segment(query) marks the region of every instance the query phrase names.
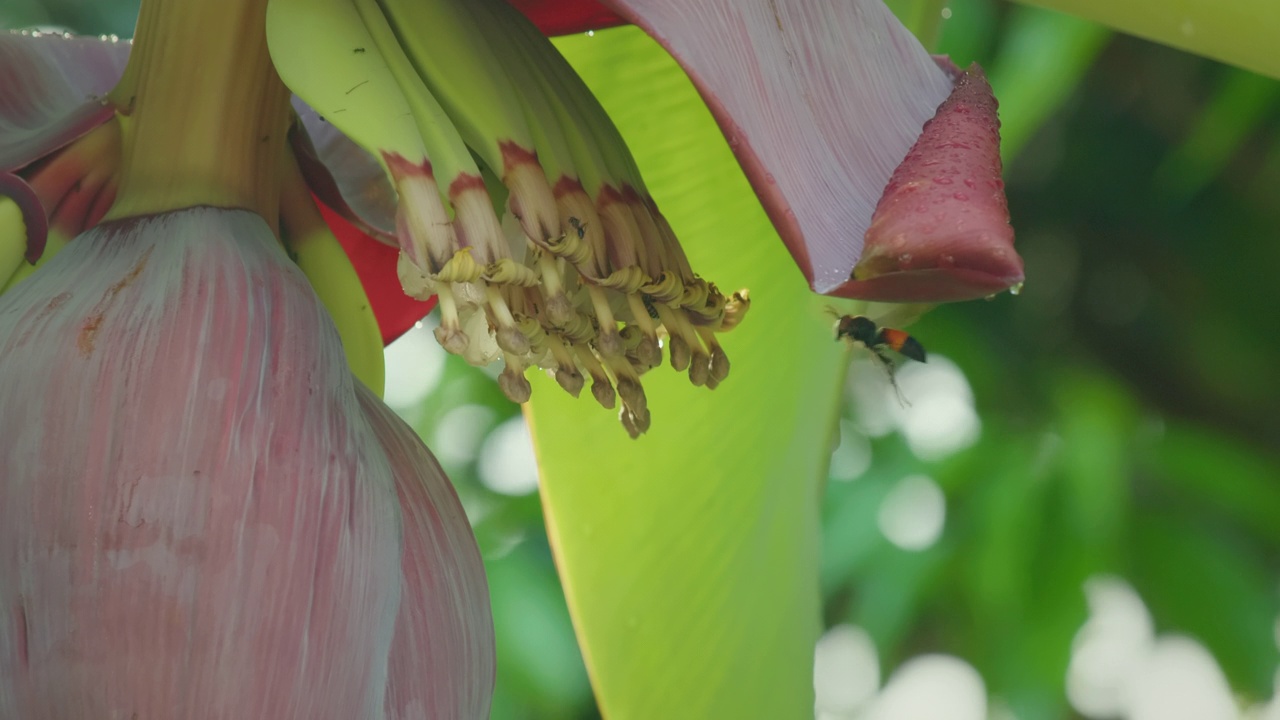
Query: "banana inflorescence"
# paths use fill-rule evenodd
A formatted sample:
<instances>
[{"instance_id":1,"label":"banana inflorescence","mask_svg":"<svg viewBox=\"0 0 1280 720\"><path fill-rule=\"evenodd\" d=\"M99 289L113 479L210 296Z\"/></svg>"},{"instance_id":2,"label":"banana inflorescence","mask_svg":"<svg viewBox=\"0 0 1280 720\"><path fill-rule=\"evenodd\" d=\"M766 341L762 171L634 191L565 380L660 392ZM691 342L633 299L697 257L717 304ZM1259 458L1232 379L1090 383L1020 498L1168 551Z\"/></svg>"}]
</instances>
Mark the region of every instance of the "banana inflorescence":
<instances>
[{"instance_id":1,"label":"banana inflorescence","mask_svg":"<svg viewBox=\"0 0 1280 720\"><path fill-rule=\"evenodd\" d=\"M477 365L503 359L500 387L511 400L523 403L531 392L524 370L535 365L550 370L561 387L577 397L590 377L592 396L607 409L619 405L622 424L635 437L650 427L650 413L639 377L662 362L664 344L676 371L687 371L692 384L714 388L727 377L730 362L715 335L737 325L750 305L744 290L729 297L694 273L669 223L660 213L616 128L590 91L558 52L520 13L501 0L272 0L268 14L268 40L280 75L291 89L383 164L399 196L396 221L400 278L406 292L419 299L438 296L442 319L435 335L445 348Z\"/></svg>"}]
</instances>

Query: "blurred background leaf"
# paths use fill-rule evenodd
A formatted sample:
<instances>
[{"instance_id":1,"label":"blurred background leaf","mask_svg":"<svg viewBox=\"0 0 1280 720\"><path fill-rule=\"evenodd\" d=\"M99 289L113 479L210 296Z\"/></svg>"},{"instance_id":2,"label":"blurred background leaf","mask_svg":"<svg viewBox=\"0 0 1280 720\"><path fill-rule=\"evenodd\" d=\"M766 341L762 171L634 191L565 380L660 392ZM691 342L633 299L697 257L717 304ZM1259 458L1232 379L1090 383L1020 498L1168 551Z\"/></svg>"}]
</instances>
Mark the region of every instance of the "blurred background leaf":
<instances>
[{"instance_id":1,"label":"blurred background leaf","mask_svg":"<svg viewBox=\"0 0 1280 720\"><path fill-rule=\"evenodd\" d=\"M1028 3L1070 14L1157 42L1274 77L1280 77L1280 57L1274 51L1275 39L1280 36L1280 6L1271 0L1185 0L1175 3L1158 0L1132 0L1125 2L1110 0L1022 0Z\"/></svg>"}]
</instances>

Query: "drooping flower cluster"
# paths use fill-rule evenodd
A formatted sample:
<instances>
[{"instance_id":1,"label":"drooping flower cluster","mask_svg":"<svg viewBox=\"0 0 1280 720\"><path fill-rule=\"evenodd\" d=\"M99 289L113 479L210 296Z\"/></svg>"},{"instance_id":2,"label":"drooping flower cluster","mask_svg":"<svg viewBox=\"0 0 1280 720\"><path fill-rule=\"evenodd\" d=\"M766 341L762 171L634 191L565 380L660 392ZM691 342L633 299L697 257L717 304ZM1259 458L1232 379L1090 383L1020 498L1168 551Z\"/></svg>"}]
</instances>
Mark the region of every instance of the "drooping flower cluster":
<instances>
[{"instance_id":1,"label":"drooping flower cluster","mask_svg":"<svg viewBox=\"0 0 1280 720\"><path fill-rule=\"evenodd\" d=\"M362 157L334 127L346 133L386 167L398 203L338 198L374 234L381 234L401 247L398 275L407 294L418 299L437 296L442 317L435 334L445 349L479 366L503 359L500 385L510 400L529 400L528 366L547 368L563 389L577 397L589 376L593 398L607 409L620 404L620 420L634 437L648 429L651 417L639 376L663 363L664 347L674 369L687 372L693 384L713 388L728 376L730 361L715 335L737 325L749 306L745 291L728 296L694 272L671 226L658 209L616 128L578 76L524 16L503 2L403 1L358 8L354 15L368 35L350 61L363 66L378 56L386 77L351 86L350 94L332 94L330 78L316 78L317 56L352 43L349 27L302 27L293 13L311 12L302 5L284 4L269 20L270 36L284 80L316 109L302 114L319 165L359 165ZM398 144L364 115L391 112L402 103L416 122L411 143Z\"/></svg>"}]
</instances>

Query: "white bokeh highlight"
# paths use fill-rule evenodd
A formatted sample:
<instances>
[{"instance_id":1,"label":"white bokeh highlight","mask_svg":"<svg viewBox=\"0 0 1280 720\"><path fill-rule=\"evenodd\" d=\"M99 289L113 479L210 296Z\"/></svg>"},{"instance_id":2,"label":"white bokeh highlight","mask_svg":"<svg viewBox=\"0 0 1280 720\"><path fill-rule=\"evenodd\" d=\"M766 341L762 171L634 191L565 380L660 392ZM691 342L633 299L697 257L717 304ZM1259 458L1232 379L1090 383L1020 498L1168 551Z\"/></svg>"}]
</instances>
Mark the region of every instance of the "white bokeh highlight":
<instances>
[{"instance_id":1,"label":"white bokeh highlight","mask_svg":"<svg viewBox=\"0 0 1280 720\"><path fill-rule=\"evenodd\" d=\"M979 673L965 661L952 656L934 654L915 657L904 663L890 678L886 686L866 713L865 720L987 720L987 699L985 685Z\"/></svg>"},{"instance_id":2,"label":"white bokeh highlight","mask_svg":"<svg viewBox=\"0 0 1280 720\"><path fill-rule=\"evenodd\" d=\"M878 691L880 680L880 669L875 643L866 631L856 625L842 624L830 628L818 641L815 648L814 686L816 717L842 718L851 716L864 706Z\"/></svg>"},{"instance_id":3,"label":"white bokeh highlight","mask_svg":"<svg viewBox=\"0 0 1280 720\"><path fill-rule=\"evenodd\" d=\"M928 548L936 542L943 532L946 514L946 498L942 490L934 480L924 475L911 475L900 480L882 500L877 516L878 526L884 537L899 548L910 551L920 551Z\"/></svg>"},{"instance_id":4,"label":"white bokeh highlight","mask_svg":"<svg viewBox=\"0 0 1280 720\"><path fill-rule=\"evenodd\" d=\"M495 412L487 406L476 404L466 404L452 409L441 418L434 431L430 446L441 464L448 470L461 468L476 460L482 443L495 421Z\"/></svg>"},{"instance_id":5,"label":"white bokeh highlight","mask_svg":"<svg viewBox=\"0 0 1280 720\"><path fill-rule=\"evenodd\" d=\"M870 468L872 461L872 449L870 441L851 421L841 420L839 424L838 444L832 454L828 476L833 480L846 482L856 480Z\"/></svg>"},{"instance_id":6,"label":"white bokeh highlight","mask_svg":"<svg viewBox=\"0 0 1280 720\"><path fill-rule=\"evenodd\" d=\"M1066 680L1068 701L1081 714L1094 718L1112 718L1121 716L1127 706L1129 690L1133 677L1154 640L1154 625L1146 606L1134 590L1122 579L1110 576L1097 576L1086 581L1084 589L1090 615L1075 637Z\"/></svg>"},{"instance_id":7,"label":"white bokeh highlight","mask_svg":"<svg viewBox=\"0 0 1280 720\"><path fill-rule=\"evenodd\" d=\"M960 368L945 356L932 354L926 363L906 361L897 367L893 376L899 388L895 390L888 373L864 352L856 353L846 388L846 398L854 409L858 429L867 436L880 437L896 430L901 433L915 456L926 461L941 460L976 443L981 433L981 423L975 408L972 389Z\"/></svg>"},{"instance_id":8,"label":"white bokeh highlight","mask_svg":"<svg viewBox=\"0 0 1280 720\"><path fill-rule=\"evenodd\" d=\"M482 484L495 492L515 496L526 495L536 491L538 484L536 459L528 426L522 416L515 416L495 429L485 441L480 456L477 471Z\"/></svg>"},{"instance_id":9,"label":"white bokeh highlight","mask_svg":"<svg viewBox=\"0 0 1280 720\"><path fill-rule=\"evenodd\" d=\"M896 374L897 381L909 405L895 401L888 405L889 413L915 455L923 461L941 460L972 445L980 436L981 424L974 406L974 397L968 381L959 367L943 355L930 356L928 363L907 363Z\"/></svg>"},{"instance_id":10,"label":"white bokeh highlight","mask_svg":"<svg viewBox=\"0 0 1280 720\"><path fill-rule=\"evenodd\" d=\"M430 329L424 323L418 323L410 330L387 346L384 351L386 374L384 400L393 410L402 413L416 409L429 394L437 387L444 372L445 352L435 339Z\"/></svg>"},{"instance_id":11,"label":"white bokeh highlight","mask_svg":"<svg viewBox=\"0 0 1280 720\"><path fill-rule=\"evenodd\" d=\"M1178 636L1159 637L1132 676L1126 720L1237 720L1239 713L1224 674L1211 654L1199 643L1189 638Z\"/></svg>"},{"instance_id":12,"label":"white bokeh highlight","mask_svg":"<svg viewBox=\"0 0 1280 720\"><path fill-rule=\"evenodd\" d=\"M1274 720L1267 715L1275 712L1274 703L1247 714L1240 708L1217 661L1201 643L1192 638L1174 634L1157 635L1148 609L1135 591L1121 578L1102 576L1089 579L1084 588L1091 614L1075 638L1066 680L1068 700L1081 715L1097 720L1238 720L1245 717Z\"/></svg>"}]
</instances>

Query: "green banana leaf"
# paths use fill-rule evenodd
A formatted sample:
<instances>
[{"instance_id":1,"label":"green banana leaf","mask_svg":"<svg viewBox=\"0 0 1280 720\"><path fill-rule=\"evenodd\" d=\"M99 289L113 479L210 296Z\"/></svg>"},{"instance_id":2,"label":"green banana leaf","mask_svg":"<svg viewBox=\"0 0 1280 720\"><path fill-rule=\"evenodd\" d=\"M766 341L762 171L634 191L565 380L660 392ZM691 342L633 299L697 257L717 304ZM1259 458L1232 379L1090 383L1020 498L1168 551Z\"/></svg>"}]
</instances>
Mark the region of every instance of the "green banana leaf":
<instances>
[{"instance_id":1,"label":"green banana leaf","mask_svg":"<svg viewBox=\"0 0 1280 720\"><path fill-rule=\"evenodd\" d=\"M692 387L685 376L661 367L644 377L654 427L633 442L614 417L587 398L573 400L546 378L537 378L528 411L541 471L541 492L550 535L569 605L603 714L610 718L811 717L813 647L820 630L818 502L832 443L847 353L833 338L824 300L812 294L771 228L712 119L685 76L663 50L633 27L560 40L560 48L584 77L625 135L659 204L683 241L695 269L728 291L749 287L753 305L743 324L722 339L734 369L716 391Z\"/></svg>"},{"instance_id":2,"label":"green banana leaf","mask_svg":"<svg viewBox=\"0 0 1280 720\"><path fill-rule=\"evenodd\" d=\"M1156 0L1022 0L1022 2L1078 16L1140 37L1280 79L1280 53L1275 53L1275 39L1280 36L1280 4L1272 0L1183 0L1176 2Z\"/></svg>"}]
</instances>

